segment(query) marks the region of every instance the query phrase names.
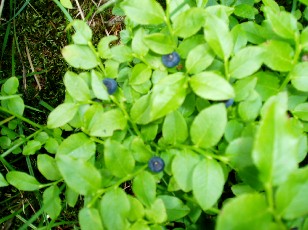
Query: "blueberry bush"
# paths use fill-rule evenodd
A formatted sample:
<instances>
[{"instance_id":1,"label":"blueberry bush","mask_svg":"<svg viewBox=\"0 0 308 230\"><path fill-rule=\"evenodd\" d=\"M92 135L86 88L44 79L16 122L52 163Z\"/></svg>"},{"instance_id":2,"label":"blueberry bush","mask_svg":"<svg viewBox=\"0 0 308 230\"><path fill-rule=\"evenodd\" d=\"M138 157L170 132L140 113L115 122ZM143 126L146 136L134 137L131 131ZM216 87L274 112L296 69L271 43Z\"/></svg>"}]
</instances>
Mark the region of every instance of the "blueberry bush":
<instances>
[{"instance_id":1,"label":"blueberry bush","mask_svg":"<svg viewBox=\"0 0 308 230\"><path fill-rule=\"evenodd\" d=\"M83 206L79 211L78 218L80 229L110 229L114 230L165 229L249 229L253 230L308 229L308 168L307 163L308 99L308 63L305 57L308 47L308 31L299 11L289 12L272 0L223 0L219 2L203 0L167 0L165 8L153 0L125 0L121 1L111 1L114 14L125 17L125 26L119 37L112 35L101 38L98 44L92 44L92 31L85 21L73 20L68 26L74 28L73 42L62 49L62 55L70 66L63 79L66 90L65 100L49 114L47 126L40 126L22 117L24 106L22 98L17 94L18 81L14 76L3 84L1 90L1 111L19 118L11 120L7 117L8 128L1 138L1 146L9 149L0 157L4 163L4 157L11 153L37 156L37 168L45 180L40 180L25 172L9 169L8 174L0 176L0 186L12 185L23 191L43 191L43 212L47 213L52 220L56 221L64 204L74 208L78 200L82 200ZM17 122L28 122L36 131L22 141L12 134ZM308 2L301 0L298 4L304 7Z\"/></svg>"}]
</instances>

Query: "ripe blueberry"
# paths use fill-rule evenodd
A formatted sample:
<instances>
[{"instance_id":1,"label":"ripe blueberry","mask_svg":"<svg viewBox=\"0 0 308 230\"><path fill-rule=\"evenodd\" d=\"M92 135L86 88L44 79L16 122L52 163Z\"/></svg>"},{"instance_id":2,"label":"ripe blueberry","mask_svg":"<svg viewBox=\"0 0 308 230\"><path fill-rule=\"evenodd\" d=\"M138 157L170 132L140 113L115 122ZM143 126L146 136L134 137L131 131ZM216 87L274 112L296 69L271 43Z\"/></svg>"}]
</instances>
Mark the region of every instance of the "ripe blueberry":
<instances>
[{"instance_id":1,"label":"ripe blueberry","mask_svg":"<svg viewBox=\"0 0 308 230\"><path fill-rule=\"evenodd\" d=\"M113 79L109 78L105 78L104 80L103 78L103 84L106 86L107 90L110 95L114 93L117 89L118 85L117 87L117 82Z\"/></svg>"},{"instance_id":2,"label":"ripe blueberry","mask_svg":"<svg viewBox=\"0 0 308 230\"><path fill-rule=\"evenodd\" d=\"M174 67L178 65L180 61L180 57L178 53L176 52L172 52L172 53L165 55L162 56L162 62L166 67L170 68Z\"/></svg>"},{"instance_id":3,"label":"ripe blueberry","mask_svg":"<svg viewBox=\"0 0 308 230\"><path fill-rule=\"evenodd\" d=\"M162 158L155 156L153 157L149 160L148 165L149 169L153 172L157 172L156 173L163 171L165 164Z\"/></svg>"},{"instance_id":4,"label":"ripe blueberry","mask_svg":"<svg viewBox=\"0 0 308 230\"><path fill-rule=\"evenodd\" d=\"M234 102L234 99L231 99L224 101L226 108L230 107Z\"/></svg>"}]
</instances>

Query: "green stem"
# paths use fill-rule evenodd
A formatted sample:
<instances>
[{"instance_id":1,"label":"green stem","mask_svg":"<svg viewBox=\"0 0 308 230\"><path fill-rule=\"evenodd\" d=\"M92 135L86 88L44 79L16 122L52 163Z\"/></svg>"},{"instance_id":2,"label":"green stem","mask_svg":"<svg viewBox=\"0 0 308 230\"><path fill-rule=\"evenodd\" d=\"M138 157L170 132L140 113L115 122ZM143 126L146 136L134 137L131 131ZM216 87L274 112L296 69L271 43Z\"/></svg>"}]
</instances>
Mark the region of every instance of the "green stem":
<instances>
[{"instance_id":1,"label":"green stem","mask_svg":"<svg viewBox=\"0 0 308 230\"><path fill-rule=\"evenodd\" d=\"M121 179L111 186L110 187L101 189L97 191L95 195L91 201L87 206L89 208L93 206L96 202L99 197L100 197L105 193L109 191L113 190L118 187L125 182L131 180L146 169L149 166L145 165L132 174L130 174Z\"/></svg>"},{"instance_id":2,"label":"green stem","mask_svg":"<svg viewBox=\"0 0 308 230\"><path fill-rule=\"evenodd\" d=\"M5 107L0 106L0 111L7 113L14 116L19 119L33 126L34 127L45 130L49 132L48 129L43 126L36 123L26 118L11 111L4 108Z\"/></svg>"},{"instance_id":3,"label":"green stem","mask_svg":"<svg viewBox=\"0 0 308 230\"><path fill-rule=\"evenodd\" d=\"M11 148L7 150L2 154L1 153L1 158L4 158L5 157L17 148L29 140L43 130L41 129L39 130L38 130L32 134L28 136L26 137L28 138L24 138L24 140L11 147Z\"/></svg>"},{"instance_id":4,"label":"green stem","mask_svg":"<svg viewBox=\"0 0 308 230\"><path fill-rule=\"evenodd\" d=\"M93 52L96 56L97 61L100 68L104 75L106 76L106 73L105 68L97 51L93 44L90 42L88 42L88 45Z\"/></svg>"},{"instance_id":5,"label":"green stem","mask_svg":"<svg viewBox=\"0 0 308 230\"><path fill-rule=\"evenodd\" d=\"M265 191L268 204L270 212L271 212L274 217L275 221L279 226L279 229L284 230L286 230L287 229L285 225L283 223L280 216L276 213L274 203L274 199L273 188L271 183L266 183L265 186Z\"/></svg>"},{"instance_id":6,"label":"green stem","mask_svg":"<svg viewBox=\"0 0 308 230\"><path fill-rule=\"evenodd\" d=\"M16 116L13 116L9 117L5 119L0 122L0 126L14 119L15 117Z\"/></svg>"},{"instance_id":7,"label":"green stem","mask_svg":"<svg viewBox=\"0 0 308 230\"><path fill-rule=\"evenodd\" d=\"M115 4L120 1L122 0L110 0L98 8L95 14L99 13L103 11L108 8L114 4Z\"/></svg>"},{"instance_id":8,"label":"green stem","mask_svg":"<svg viewBox=\"0 0 308 230\"><path fill-rule=\"evenodd\" d=\"M297 6L297 2L299 2L297 0L293 0L292 4L292 8L291 13L294 14L296 10Z\"/></svg>"},{"instance_id":9,"label":"green stem","mask_svg":"<svg viewBox=\"0 0 308 230\"><path fill-rule=\"evenodd\" d=\"M130 122L132 127L134 131L139 137L143 139L142 136L142 135L137 126L135 122L133 122L131 118L127 112L127 110L125 108L124 104L119 102L118 101L114 96L111 96L112 101L120 108L124 115L127 121L128 120Z\"/></svg>"},{"instance_id":10,"label":"green stem","mask_svg":"<svg viewBox=\"0 0 308 230\"><path fill-rule=\"evenodd\" d=\"M64 6L57 0L53 0L54 3L59 7L66 17L69 22L72 22L73 20L73 19L65 8L66 7L62 7Z\"/></svg>"}]
</instances>

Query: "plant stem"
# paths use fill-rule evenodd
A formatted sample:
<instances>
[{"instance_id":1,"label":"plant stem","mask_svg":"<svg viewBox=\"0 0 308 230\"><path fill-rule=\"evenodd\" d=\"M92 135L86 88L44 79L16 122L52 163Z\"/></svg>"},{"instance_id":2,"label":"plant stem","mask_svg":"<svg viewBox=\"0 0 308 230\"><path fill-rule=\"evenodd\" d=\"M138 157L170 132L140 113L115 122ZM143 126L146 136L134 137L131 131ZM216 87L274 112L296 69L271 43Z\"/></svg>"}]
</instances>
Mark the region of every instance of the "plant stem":
<instances>
[{"instance_id":1,"label":"plant stem","mask_svg":"<svg viewBox=\"0 0 308 230\"><path fill-rule=\"evenodd\" d=\"M293 0L292 4L292 8L291 13L294 14L296 10L297 6L297 0Z\"/></svg>"},{"instance_id":2,"label":"plant stem","mask_svg":"<svg viewBox=\"0 0 308 230\"><path fill-rule=\"evenodd\" d=\"M4 108L5 107L0 106L0 111L7 113L14 116L19 119L33 126L34 127L41 129L45 129L47 130L47 128L45 128L45 127L34 122L26 118L11 111Z\"/></svg>"},{"instance_id":3,"label":"plant stem","mask_svg":"<svg viewBox=\"0 0 308 230\"><path fill-rule=\"evenodd\" d=\"M143 139L141 133L138 128L136 124L135 125L135 121L134 123L131 118L127 112L125 108L123 103L118 102L118 100L113 96L111 96L112 101L120 108L124 115L126 119L130 122L133 129L138 136Z\"/></svg>"},{"instance_id":4,"label":"plant stem","mask_svg":"<svg viewBox=\"0 0 308 230\"><path fill-rule=\"evenodd\" d=\"M272 184L270 182L265 184L265 191L268 204L270 211L274 217L275 221L279 226L279 229L284 230L286 230L287 229L285 225L283 223L280 216L276 214L274 203L274 197Z\"/></svg>"},{"instance_id":5,"label":"plant stem","mask_svg":"<svg viewBox=\"0 0 308 230\"><path fill-rule=\"evenodd\" d=\"M110 187L101 189L97 191L97 192L91 201L87 206L89 208L93 206L98 198L102 196L105 193L114 189L118 187L125 182L131 180L146 169L149 166L145 165L132 174L130 174L124 177L119 180L114 184L111 186Z\"/></svg>"}]
</instances>

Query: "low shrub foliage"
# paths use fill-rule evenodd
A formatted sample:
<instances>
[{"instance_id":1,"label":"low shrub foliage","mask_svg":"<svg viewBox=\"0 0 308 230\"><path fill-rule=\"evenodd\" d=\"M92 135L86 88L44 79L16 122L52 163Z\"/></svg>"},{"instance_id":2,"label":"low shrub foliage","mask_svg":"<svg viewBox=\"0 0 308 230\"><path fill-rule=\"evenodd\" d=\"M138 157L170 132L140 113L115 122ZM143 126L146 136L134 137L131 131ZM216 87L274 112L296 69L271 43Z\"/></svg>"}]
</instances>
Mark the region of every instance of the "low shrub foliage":
<instances>
[{"instance_id":1,"label":"low shrub foliage","mask_svg":"<svg viewBox=\"0 0 308 230\"><path fill-rule=\"evenodd\" d=\"M7 149L2 158L11 153L37 156L37 167L45 182L23 171L11 171L0 177L0 186L12 185L21 190L43 192L44 211L55 221L60 216L63 202L74 208L78 199L83 198L84 205L79 212L78 218L81 229L120 229L160 229L165 228L205 229L202 218L212 219L217 230L236 229L308 229L308 168L306 164L308 120L308 63L304 57L308 47L308 29L303 26L294 12L288 12L273 0L256 1L250 0L223 1L219 5L215 1L199 0L166 0L166 10L154 0L125 0L116 2L112 12L125 17L125 28L118 37L113 35L101 38L99 44L92 44L92 31L86 23L75 19L69 26L74 28L73 42L62 49L62 55L70 67L63 78L66 91L65 101L50 113L46 127L35 125L37 131L26 138L24 147L20 149L19 139L13 131L21 120L33 124L22 116L24 109L23 99L17 94L19 81L14 77L9 78L1 87L1 110L20 118L6 121L9 126L2 128L1 147ZM128 184L131 189L123 188L124 184Z\"/></svg>"}]
</instances>

